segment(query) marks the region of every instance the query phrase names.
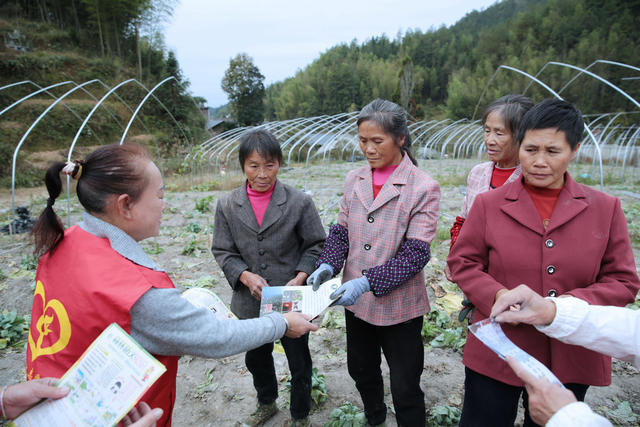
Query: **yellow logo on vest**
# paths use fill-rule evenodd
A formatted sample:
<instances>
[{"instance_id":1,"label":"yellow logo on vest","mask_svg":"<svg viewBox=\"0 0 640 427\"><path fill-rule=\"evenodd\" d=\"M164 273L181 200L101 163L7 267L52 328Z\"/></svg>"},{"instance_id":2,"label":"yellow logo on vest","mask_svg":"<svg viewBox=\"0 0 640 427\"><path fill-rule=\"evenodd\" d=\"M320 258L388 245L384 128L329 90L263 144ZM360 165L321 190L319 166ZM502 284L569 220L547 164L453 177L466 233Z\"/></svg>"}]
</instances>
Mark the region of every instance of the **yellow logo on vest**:
<instances>
[{"instance_id":1,"label":"yellow logo on vest","mask_svg":"<svg viewBox=\"0 0 640 427\"><path fill-rule=\"evenodd\" d=\"M43 307L42 312L35 325L35 332L31 327L28 339L29 347L31 351L31 361L42 355L51 355L63 350L68 345L71 334L71 326L67 312L62 303L58 299L46 300L44 288L41 281L37 281L34 295L34 299L38 294L41 298ZM52 332L51 326L55 319L59 327L59 337L52 345L42 348L43 339ZM38 333L37 341L34 341L34 332Z\"/></svg>"}]
</instances>

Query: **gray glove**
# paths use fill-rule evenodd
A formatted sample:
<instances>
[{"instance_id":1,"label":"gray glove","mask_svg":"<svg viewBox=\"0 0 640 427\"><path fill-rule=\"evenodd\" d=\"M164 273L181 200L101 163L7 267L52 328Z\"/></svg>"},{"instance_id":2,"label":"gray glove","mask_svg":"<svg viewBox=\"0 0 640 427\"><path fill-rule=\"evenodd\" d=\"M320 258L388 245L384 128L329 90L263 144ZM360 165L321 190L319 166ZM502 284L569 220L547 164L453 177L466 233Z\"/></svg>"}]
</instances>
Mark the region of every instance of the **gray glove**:
<instances>
[{"instance_id":1,"label":"gray glove","mask_svg":"<svg viewBox=\"0 0 640 427\"><path fill-rule=\"evenodd\" d=\"M344 283L330 295L331 300L339 298L335 303L337 305L350 306L355 304L360 295L366 292L370 291L370 285L366 276L363 276Z\"/></svg>"},{"instance_id":2,"label":"gray glove","mask_svg":"<svg viewBox=\"0 0 640 427\"><path fill-rule=\"evenodd\" d=\"M327 263L323 263L307 278L306 283L308 285L312 285L315 292L319 288L321 284L332 278L334 274L333 267Z\"/></svg>"}]
</instances>

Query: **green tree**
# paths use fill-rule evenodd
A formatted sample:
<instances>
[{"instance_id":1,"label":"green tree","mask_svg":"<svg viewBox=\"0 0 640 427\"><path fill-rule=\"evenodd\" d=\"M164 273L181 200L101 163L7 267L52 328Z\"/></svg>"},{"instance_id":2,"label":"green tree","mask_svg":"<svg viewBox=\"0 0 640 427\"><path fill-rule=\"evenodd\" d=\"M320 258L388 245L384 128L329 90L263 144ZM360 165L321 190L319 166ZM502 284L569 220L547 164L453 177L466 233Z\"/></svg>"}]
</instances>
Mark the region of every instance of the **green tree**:
<instances>
[{"instance_id":1,"label":"green tree","mask_svg":"<svg viewBox=\"0 0 640 427\"><path fill-rule=\"evenodd\" d=\"M252 58L245 53L241 53L230 60L229 68L226 70L221 84L222 88L228 95L231 106L232 114L238 124L244 126L257 124L263 121L265 109L264 104L265 89L263 84L264 78L259 69L253 62Z\"/></svg>"}]
</instances>

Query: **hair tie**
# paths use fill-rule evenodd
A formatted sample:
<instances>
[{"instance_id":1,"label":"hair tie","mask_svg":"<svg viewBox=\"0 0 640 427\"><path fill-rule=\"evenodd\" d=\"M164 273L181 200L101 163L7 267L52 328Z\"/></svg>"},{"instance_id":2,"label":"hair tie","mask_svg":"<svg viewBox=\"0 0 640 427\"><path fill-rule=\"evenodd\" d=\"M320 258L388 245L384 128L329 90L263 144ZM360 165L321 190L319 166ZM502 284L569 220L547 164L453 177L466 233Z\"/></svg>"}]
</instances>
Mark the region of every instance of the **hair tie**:
<instances>
[{"instance_id":1,"label":"hair tie","mask_svg":"<svg viewBox=\"0 0 640 427\"><path fill-rule=\"evenodd\" d=\"M67 161L61 172L66 175L67 175L76 180L79 180L82 174L82 161L77 160L72 162Z\"/></svg>"},{"instance_id":2,"label":"hair tie","mask_svg":"<svg viewBox=\"0 0 640 427\"><path fill-rule=\"evenodd\" d=\"M47 200L47 208L52 207L54 205L55 201L55 199L50 197Z\"/></svg>"}]
</instances>

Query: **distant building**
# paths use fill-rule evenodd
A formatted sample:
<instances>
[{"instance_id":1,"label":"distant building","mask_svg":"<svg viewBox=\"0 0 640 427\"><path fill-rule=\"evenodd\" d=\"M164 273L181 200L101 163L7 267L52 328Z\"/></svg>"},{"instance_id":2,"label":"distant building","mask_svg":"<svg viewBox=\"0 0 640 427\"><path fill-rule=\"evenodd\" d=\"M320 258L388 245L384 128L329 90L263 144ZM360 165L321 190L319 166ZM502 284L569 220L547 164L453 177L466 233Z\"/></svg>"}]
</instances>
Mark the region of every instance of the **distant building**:
<instances>
[{"instance_id":1,"label":"distant building","mask_svg":"<svg viewBox=\"0 0 640 427\"><path fill-rule=\"evenodd\" d=\"M204 117L206 121L206 123L209 123L210 119L210 107L204 105L200 105L200 110Z\"/></svg>"}]
</instances>

